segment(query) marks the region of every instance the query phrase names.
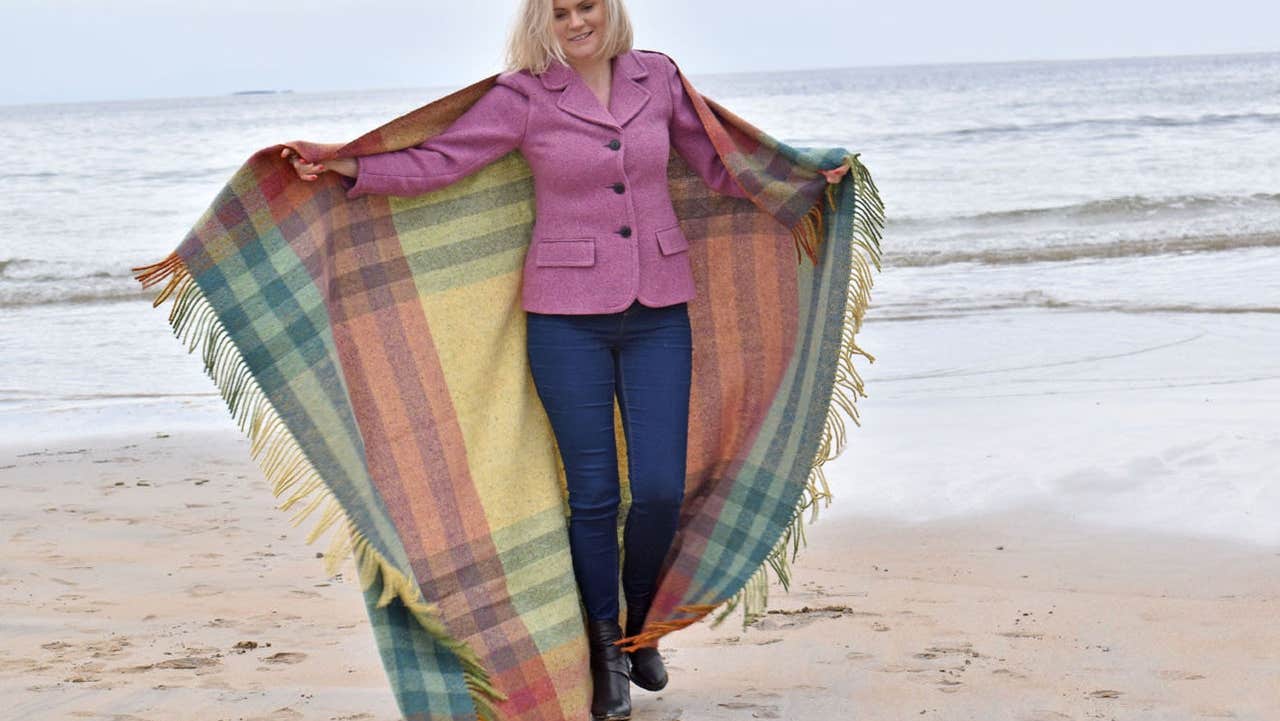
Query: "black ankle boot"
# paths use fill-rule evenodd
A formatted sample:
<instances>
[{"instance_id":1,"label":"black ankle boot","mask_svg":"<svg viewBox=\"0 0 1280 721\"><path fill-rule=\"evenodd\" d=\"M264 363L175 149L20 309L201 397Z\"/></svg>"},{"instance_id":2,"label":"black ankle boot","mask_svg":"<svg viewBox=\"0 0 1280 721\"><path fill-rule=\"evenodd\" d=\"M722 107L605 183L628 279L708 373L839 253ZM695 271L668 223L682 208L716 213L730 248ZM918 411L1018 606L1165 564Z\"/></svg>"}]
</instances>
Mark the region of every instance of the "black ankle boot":
<instances>
[{"instance_id":1,"label":"black ankle boot","mask_svg":"<svg viewBox=\"0 0 1280 721\"><path fill-rule=\"evenodd\" d=\"M621 638L621 629L616 619L587 619L587 633L590 650L590 666L593 682L593 695L591 709L593 718L603 721L623 721L631 717L630 691L629 687L630 677L628 659L622 650L612 642Z\"/></svg>"},{"instance_id":2,"label":"black ankle boot","mask_svg":"<svg viewBox=\"0 0 1280 721\"><path fill-rule=\"evenodd\" d=\"M659 691L667 685L668 677L663 660L657 648L644 647L631 652L625 652L630 657L631 679L637 686L650 691ZM641 632L651 599L643 598L627 601L626 628L626 635L631 636Z\"/></svg>"}]
</instances>

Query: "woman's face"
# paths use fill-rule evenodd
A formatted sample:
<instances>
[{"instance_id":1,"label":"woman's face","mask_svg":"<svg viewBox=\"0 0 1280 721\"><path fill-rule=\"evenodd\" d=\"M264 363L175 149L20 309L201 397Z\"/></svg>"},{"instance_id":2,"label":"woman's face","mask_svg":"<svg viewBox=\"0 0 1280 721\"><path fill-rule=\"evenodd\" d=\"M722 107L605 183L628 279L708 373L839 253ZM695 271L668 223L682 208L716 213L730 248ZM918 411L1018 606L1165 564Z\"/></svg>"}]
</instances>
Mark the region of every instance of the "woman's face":
<instances>
[{"instance_id":1,"label":"woman's face","mask_svg":"<svg viewBox=\"0 0 1280 721\"><path fill-rule=\"evenodd\" d=\"M591 59L601 50L606 29L605 9L603 0L553 0L553 28L561 48L565 55L571 62Z\"/></svg>"}]
</instances>

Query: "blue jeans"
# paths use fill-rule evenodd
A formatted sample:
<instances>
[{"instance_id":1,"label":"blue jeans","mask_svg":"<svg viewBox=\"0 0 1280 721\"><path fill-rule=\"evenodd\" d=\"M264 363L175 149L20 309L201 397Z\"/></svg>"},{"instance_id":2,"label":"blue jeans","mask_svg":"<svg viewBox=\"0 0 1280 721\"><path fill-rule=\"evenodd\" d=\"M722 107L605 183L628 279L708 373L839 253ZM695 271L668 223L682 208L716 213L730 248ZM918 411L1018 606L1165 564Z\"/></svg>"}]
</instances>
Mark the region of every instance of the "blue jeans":
<instances>
[{"instance_id":1,"label":"blue jeans","mask_svg":"<svg viewBox=\"0 0 1280 721\"><path fill-rule=\"evenodd\" d=\"M659 570L674 537L684 493L692 351L692 340L686 303L652 309L637 302L618 313L575 315L527 313L527 347L534 382L553 429L566 472L570 508L569 535L574 572L588 616L593 620L619 617L617 514L621 499L612 405L616 391L625 434L632 501L623 533L624 557L621 585L628 601L650 599Z\"/></svg>"}]
</instances>

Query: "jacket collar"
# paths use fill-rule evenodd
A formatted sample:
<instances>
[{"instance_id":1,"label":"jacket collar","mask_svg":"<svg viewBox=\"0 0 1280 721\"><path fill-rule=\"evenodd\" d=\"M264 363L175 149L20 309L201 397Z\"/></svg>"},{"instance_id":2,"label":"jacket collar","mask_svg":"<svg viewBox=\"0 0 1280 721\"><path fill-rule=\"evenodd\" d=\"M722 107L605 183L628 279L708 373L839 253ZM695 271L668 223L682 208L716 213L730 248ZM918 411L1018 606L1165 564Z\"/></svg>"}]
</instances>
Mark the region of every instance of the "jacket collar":
<instances>
[{"instance_id":1,"label":"jacket collar","mask_svg":"<svg viewBox=\"0 0 1280 721\"><path fill-rule=\"evenodd\" d=\"M544 87L549 90L563 90L557 102L557 107L584 120L617 129L636 116L651 97L650 92L638 81L648 76L648 70L637 56L635 49L617 54L612 61L611 96L610 100L611 112L602 107L598 99L573 68L557 60L553 60L547 70L539 76Z\"/></svg>"}]
</instances>

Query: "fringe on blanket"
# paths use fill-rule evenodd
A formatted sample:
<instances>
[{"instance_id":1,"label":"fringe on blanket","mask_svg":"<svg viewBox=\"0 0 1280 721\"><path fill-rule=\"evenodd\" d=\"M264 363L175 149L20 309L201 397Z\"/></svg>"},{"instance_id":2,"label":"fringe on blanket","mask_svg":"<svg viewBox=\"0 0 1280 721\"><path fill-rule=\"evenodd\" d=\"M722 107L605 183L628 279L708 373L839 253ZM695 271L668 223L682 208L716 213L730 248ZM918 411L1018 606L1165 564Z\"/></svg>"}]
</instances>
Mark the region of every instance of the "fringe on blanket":
<instances>
[{"instance_id":1,"label":"fringe on blanket","mask_svg":"<svg viewBox=\"0 0 1280 721\"><path fill-rule=\"evenodd\" d=\"M832 496L822 466L840 455L846 447L846 431L841 411L860 426L855 402L858 396L866 397L863 381L853 364L853 356L860 355L874 363L875 357L855 344L854 340L868 308L873 280L871 266L880 271L880 244L884 223L884 206L878 190L869 172L854 153L843 158L850 170L844 182L852 182L854 195L850 242L853 246L835 378L818 448L792 519L765 560L732 597L716 604L693 604L676 606L674 611L691 614L678 620L646 622L644 631L614 642L627 652L654 645L662 636L693 624L723 605L723 610L713 619L711 627L718 627L740 605L743 609L743 629L767 612L770 569L785 592L790 590L791 565L797 557L801 545L808 546L804 535L805 525L817 522L821 500L829 507ZM797 259L801 249L817 264L816 249L825 237L826 225L825 216L837 207L836 193L842 184L830 184L791 232L797 247ZM803 518L807 509L810 513L808 521Z\"/></svg>"},{"instance_id":2,"label":"fringe on blanket","mask_svg":"<svg viewBox=\"0 0 1280 721\"><path fill-rule=\"evenodd\" d=\"M351 522L335 495L307 458L252 375L243 358L176 251L157 263L132 269L144 288L169 280L153 302L155 308L172 295L174 300L168 319L174 333L192 352L200 345L206 374L213 380L240 430L250 437L252 455L271 484L274 497L288 496L278 508L284 510L303 502L290 521L295 528L323 506L319 520L304 540L309 545L328 529L337 527L322 558L326 574L333 577L346 557L353 557L362 591L371 587L381 574L383 590L375 605L382 609L397 597L434 640L456 653L479 719L492 720L498 718L493 703L508 697L493 686L490 676L473 649L447 631L437 606L426 601L419 586L385 558Z\"/></svg>"},{"instance_id":3,"label":"fringe on blanket","mask_svg":"<svg viewBox=\"0 0 1280 721\"><path fill-rule=\"evenodd\" d=\"M251 439L251 454L270 483L275 498L287 495L279 510L303 504L290 520L295 527L323 507L305 542L310 545L327 530L337 527L323 556L325 572L332 577L346 557L353 556L362 590L368 590L381 575L383 590L376 604L381 609L397 597L435 641L455 652L480 720L497 719L493 703L508 698L496 688L474 650L447 631L436 605L426 602L418 585L387 560L351 522L336 497L304 454L261 388L176 250L158 263L132 268L144 289L168 280L151 305L157 307L172 295L174 301L168 319L174 333L192 352L200 345L206 374L213 380L238 426ZM860 252L852 253L835 381L818 449L790 523L766 559L735 595L719 604L683 605L675 609L693 616L672 621L648 623L644 632L619 641L626 651L652 644L660 637L696 622L720 606L726 606L711 624L718 627L737 607L742 606L744 628L767 610L770 569L784 590L789 590L791 566L804 540L804 511L810 511L809 524L817 522L820 500L829 506L832 496L821 466L839 455L847 445L842 411L857 425L856 396L866 397L861 377L852 363L854 354L876 360L853 342L867 310L873 279L870 266L880 269L880 242L884 220L883 202L869 172L853 153L843 159L851 170L841 184L830 184L792 231L799 261L801 249L816 264L816 250L826 234L825 215L837 208L836 193L843 183L853 183L854 197L851 242Z\"/></svg>"}]
</instances>

